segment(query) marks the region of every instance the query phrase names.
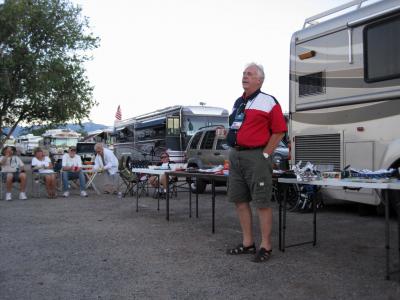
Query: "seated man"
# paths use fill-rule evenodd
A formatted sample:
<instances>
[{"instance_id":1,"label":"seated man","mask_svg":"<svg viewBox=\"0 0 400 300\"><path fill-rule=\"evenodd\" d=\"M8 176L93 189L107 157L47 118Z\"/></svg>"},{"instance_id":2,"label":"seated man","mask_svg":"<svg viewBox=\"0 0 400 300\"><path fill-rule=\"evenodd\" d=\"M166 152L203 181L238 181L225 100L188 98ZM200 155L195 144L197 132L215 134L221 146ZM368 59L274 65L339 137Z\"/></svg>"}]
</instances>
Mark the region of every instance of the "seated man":
<instances>
[{"instance_id":1,"label":"seated man","mask_svg":"<svg viewBox=\"0 0 400 300\"><path fill-rule=\"evenodd\" d=\"M24 168L24 164L20 158L16 154L16 148L9 146L4 148L2 155L3 155L0 160L0 164L2 168L2 176L3 176L2 180L6 182L6 201L12 201L12 193L11 195L13 181L14 182L20 181L20 190L19 199L26 200L27 198L25 191L26 187L26 174Z\"/></svg>"},{"instance_id":2,"label":"seated man","mask_svg":"<svg viewBox=\"0 0 400 300\"><path fill-rule=\"evenodd\" d=\"M86 188L86 183L84 174L82 171L82 161L80 156L76 154L76 146L70 146L68 153L63 154L62 162L62 166L63 192L64 190L63 197L69 197L69 185L68 181L72 179L79 179L80 190L80 194L83 198L88 196L85 190Z\"/></svg>"},{"instance_id":3,"label":"seated man","mask_svg":"<svg viewBox=\"0 0 400 300\"><path fill-rule=\"evenodd\" d=\"M167 169L169 166L169 165L175 163L171 161L170 160L169 155L167 152L163 152L160 156L161 162L157 164L157 165ZM167 177L163 173L160 177L160 182L162 189L162 191L165 195L168 182ZM153 187L158 188L159 186L158 177L156 176L152 176L149 178L149 182Z\"/></svg>"},{"instance_id":4,"label":"seated man","mask_svg":"<svg viewBox=\"0 0 400 300\"><path fill-rule=\"evenodd\" d=\"M102 143L97 143L94 147L97 154L95 160L94 171L100 172L104 170L108 176L110 184L105 185L104 193L108 194L109 193L118 193L118 178L119 180L118 171L118 165L119 163L117 158L112 151L104 147Z\"/></svg>"},{"instance_id":5,"label":"seated man","mask_svg":"<svg viewBox=\"0 0 400 300\"><path fill-rule=\"evenodd\" d=\"M53 165L49 157L44 154L43 150L39 147L34 149L34 156L32 160L32 170L37 172L43 176L44 176L44 180L46 188L48 194L48 198L56 198L56 177L53 169Z\"/></svg>"}]
</instances>

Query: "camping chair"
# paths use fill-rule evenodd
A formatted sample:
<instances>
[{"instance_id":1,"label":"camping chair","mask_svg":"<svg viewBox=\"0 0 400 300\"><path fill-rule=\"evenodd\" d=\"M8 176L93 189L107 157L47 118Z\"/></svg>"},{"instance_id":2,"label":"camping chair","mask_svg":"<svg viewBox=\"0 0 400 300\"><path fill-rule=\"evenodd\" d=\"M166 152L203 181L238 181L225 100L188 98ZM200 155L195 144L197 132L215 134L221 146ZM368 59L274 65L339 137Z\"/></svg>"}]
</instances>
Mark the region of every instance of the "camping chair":
<instances>
[{"instance_id":1,"label":"camping chair","mask_svg":"<svg viewBox=\"0 0 400 300\"><path fill-rule=\"evenodd\" d=\"M138 175L135 174L126 168L119 171L119 174L125 187L125 191L123 193L123 197L125 197L129 193L132 197L136 187L139 194L139 196L143 194L148 194L147 189L147 177Z\"/></svg>"},{"instance_id":2,"label":"camping chair","mask_svg":"<svg viewBox=\"0 0 400 300\"><path fill-rule=\"evenodd\" d=\"M144 193L148 196L147 185L147 176L138 175L133 173L131 170L132 166L132 162L130 159L123 156L119 162L119 174L125 187L125 191L123 193L123 198L129 193L132 197L134 192L135 187L137 188L140 195ZM140 186L135 186L138 184Z\"/></svg>"},{"instance_id":3,"label":"camping chair","mask_svg":"<svg viewBox=\"0 0 400 300\"><path fill-rule=\"evenodd\" d=\"M6 187L6 176L7 172L1 172L1 167L0 170L0 200L4 200L5 199ZM20 191L19 185L14 184L14 182L13 181L11 193L18 192ZM17 182L20 184L20 183L19 179Z\"/></svg>"},{"instance_id":4,"label":"camping chair","mask_svg":"<svg viewBox=\"0 0 400 300\"><path fill-rule=\"evenodd\" d=\"M40 198L41 196L42 188L46 193L45 174L40 174L38 170L32 170L31 185L32 197L35 197Z\"/></svg>"}]
</instances>

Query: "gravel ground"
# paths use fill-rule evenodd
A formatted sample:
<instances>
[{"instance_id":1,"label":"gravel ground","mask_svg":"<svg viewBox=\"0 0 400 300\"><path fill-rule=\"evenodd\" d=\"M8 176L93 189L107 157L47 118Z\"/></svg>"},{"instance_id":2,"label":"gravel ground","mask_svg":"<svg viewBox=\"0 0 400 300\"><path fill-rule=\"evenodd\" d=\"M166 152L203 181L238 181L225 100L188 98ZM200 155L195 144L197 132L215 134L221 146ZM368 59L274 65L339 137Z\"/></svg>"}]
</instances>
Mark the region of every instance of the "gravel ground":
<instances>
[{"instance_id":1,"label":"gravel ground","mask_svg":"<svg viewBox=\"0 0 400 300\"><path fill-rule=\"evenodd\" d=\"M329 205L318 212L318 242L316 247L306 245L287 249L285 253L278 251L278 210L274 209L273 241L275 246L271 260L262 264L250 263L250 255L230 256L225 254L226 248L237 244L241 239L239 224L232 204L228 203L223 188L219 188L216 206L216 234L211 234L211 202L209 192L201 196L199 208L200 218L188 217L188 196L182 192L177 199L171 200L171 213L169 223L165 218L165 203L161 202L161 209L157 212L157 201L149 196L140 199L139 212L135 212L134 198L119 199L115 196L97 195L90 191L90 198L80 198L76 189L70 198L47 199L32 198L26 201L16 200L10 202L0 201L0 299L234 299L400 299L400 282L395 280L385 281L384 223L382 218L370 216L361 218L352 205ZM311 239L312 215L304 213L288 213L288 243ZM395 223L392 219L392 237L396 236ZM392 255L398 257L393 246ZM393 267L399 266L396 259Z\"/></svg>"}]
</instances>

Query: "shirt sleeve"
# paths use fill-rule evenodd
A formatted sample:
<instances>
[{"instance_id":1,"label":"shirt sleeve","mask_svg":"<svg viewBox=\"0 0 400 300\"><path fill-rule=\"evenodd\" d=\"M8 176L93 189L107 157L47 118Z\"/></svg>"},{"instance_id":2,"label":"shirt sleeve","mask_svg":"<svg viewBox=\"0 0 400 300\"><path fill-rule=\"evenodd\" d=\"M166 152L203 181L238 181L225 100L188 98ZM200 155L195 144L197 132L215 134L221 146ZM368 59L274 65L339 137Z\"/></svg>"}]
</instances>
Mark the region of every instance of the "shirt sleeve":
<instances>
[{"instance_id":1,"label":"shirt sleeve","mask_svg":"<svg viewBox=\"0 0 400 300\"><path fill-rule=\"evenodd\" d=\"M23 168L24 166L24 164L22 160L18 157L17 158L17 162L20 168Z\"/></svg>"},{"instance_id":2,"label":"shirt sleeve","mask_svg":"<svg viewBox=\"0 0 400 300\"><path fill-rule=\"evenodd\" d=\"M67 159L66 155L68 154L64 154L62 158L62 167L66 167L67 165Z\"/></svg>"},{"instance_id":3,"label":"shirt sleeve","mask_svg":"<svg viewBox=\"0 0 400 300\"><path fill-rule=\"evenodd\" d=\"M82 168L82 160L80 156L78 155L74 156L76 157L76 162L78 167L81 168Z\"/></svg>"},{"instance_id":4,"label":"shirt sleeve","mask_svg":"<svg viewBox=\"0 0 400 300\"><path fill-rule=\"evenodd\" d=\"M101 159L99 154L98 153L95 157L94 168L94 170L96 170L100 169L102 165L101 163Z\"/></svg>"},{"instance_id":5,"label":"shirt sleeve","mask_svg":"<svg viewBox=\"0 0 400 300\"><path fill-rule=\"evenodd\" d=\"M282 112L281 107L279 104L276 104L273 108L271 112L271 132L274 133L283 133L287 131L287 128L285 119Z\"/></svg>"},{"instance_id":6,"label":"shirt sleeve","mask_svg":"<svg viewBox=\"0 0 400 300\"><path fill-rule=\"evenodd\" d=\"M111 153L104 151L104 156L105 164L104 169L108 170L109 169L112 167L113 163L113 162L112 158Z\"/></svg>"}]
</instances>

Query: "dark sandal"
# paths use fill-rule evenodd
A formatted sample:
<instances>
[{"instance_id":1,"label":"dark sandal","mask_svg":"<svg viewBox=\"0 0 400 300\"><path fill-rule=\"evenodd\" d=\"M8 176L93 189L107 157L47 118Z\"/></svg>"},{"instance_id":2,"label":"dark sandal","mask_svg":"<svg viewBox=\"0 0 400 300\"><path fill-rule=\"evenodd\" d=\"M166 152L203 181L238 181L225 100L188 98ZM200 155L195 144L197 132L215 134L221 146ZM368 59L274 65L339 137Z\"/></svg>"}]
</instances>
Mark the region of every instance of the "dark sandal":
<instances>
[{"instance_id":1,"label":"dark sandal","mask_svg":"<svg viewBox=\"0 0 400 300\"><path fill-rule=\"evenodd\" d=\"M261 262L265 262L270 259L272 252L272 248L271 250L267 250L264 248L260 248L256 255L255 256L252 260L254 262L260 263Z\"/></svg>"},{"instance_id":2,"label":"dark sandal","mask_svg":"<svg viewBox=\"0 0 400 300\"><path fill-rule=\"evenodd\" d=\"M252 245L245 247L244 248L243 244L240 244L234 248L230 249L227 250L227 254L231 255L248 254L255 254L256 252L256 248L254 242Z\"/></svg>"}]
</instances>

